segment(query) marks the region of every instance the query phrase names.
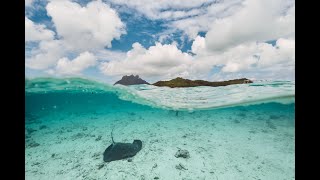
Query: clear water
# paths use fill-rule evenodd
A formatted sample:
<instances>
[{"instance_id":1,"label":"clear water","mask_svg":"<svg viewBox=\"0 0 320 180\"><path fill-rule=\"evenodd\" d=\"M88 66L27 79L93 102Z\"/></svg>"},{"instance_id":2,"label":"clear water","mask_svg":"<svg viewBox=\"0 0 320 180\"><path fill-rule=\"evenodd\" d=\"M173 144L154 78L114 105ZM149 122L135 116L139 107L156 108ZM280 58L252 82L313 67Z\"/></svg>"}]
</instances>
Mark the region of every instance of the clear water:
<instances>
[{"instance_id":1,"label":"clear water","mask_svg":"<svg viewBox=\"0 0 320 180\"><path fill-rule=\"evenodd\" d=\"M295 164L294 153L295 129L294 104L294 82L259 82L252 84L235 85L223 87L167 88L162 88L146 85L126 87L122 86L112 86L88 80L76 78L62 79L40 78L26 81L26 97L25 121L26 125L25 154L26 179L149 179L157 178L162 179L256 179L294 179ZM140 139L143 143L143 148L130 162L126 159L107 163L103 162L103 152L111 143L110 131L114 127L114 141L121 142L131 142L135 139ZM191 156L187 159L174 157L179 148L188 150Z\"/></svg>"}]
</instances>

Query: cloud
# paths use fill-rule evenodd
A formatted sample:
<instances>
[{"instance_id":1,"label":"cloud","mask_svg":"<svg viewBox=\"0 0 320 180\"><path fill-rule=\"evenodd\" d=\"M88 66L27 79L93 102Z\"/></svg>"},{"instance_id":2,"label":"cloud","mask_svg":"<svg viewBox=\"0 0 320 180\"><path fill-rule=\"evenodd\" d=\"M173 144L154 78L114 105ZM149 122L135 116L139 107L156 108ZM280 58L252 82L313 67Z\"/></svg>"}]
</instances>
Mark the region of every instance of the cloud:
<instances>
[{"instance_id":1,"label":"cloud","mask_svg":"<svg viewBox=\"0 0 320 180\"><path fill-rule=\"evenodd\" d=\"M168 19L173 20L195 16L205 13L206 12L202 9L192 9L188 11L184 10L169 10L163 11L160 13L159 13L157 18L160 19Z\"/></svg>"},{"instance_id":2,"label":"cloud","mask_svg":"<svg viewBox=\"0 0 320 180\"><path fill-rule=\"evenodd\" d=\"M173 21L168 24L168 27L179 30L183 31L190 39L194 39L198 34L200 32L206 32L210 30L210 26L215 20L230 16L237 12L241 6L241 2L244 0L230 0L226 1L216 1L212 3L207 6L201 7L202 11L202 13L197 14L199 15L184 18Z\"/></svg>"},{"instance_id":3,"label":"cloud","mask_svg":"<svg viewBox=\"0 0 320 180\"><path fill-rule=\"evenodd\" d=\"M52 17L52 20L59 36L66 44L66 48L71 49L69 50L80 52L88 50L92 50L101 49L105 47L111 47L111 41L114 39L119 39L122 34L125 34L125 26L119 17L116 11L110 8L110 6L100 1L94 1L90 2L85 6L83 7L78 4L74 2L66 1L53 1L48 3L46 7L48 15Z\"/></svg>"},{"instance_id":4,"label":"cloud","mask_svg":"<svg viewBox=\"0 0 320 180\"><path fill-rule=\"evenodd\" d=\"M25 18L25 40L26 42L31 41L51 40L54 38L54 32L50 30L46 29L45 25L40 24L36 24L32 21L26 17Z\"/></svg>"},{"instance_id":5,"label":"cloud","mask_svg":"<svg viewBox=\"0 0 320 180\"><path fill-rule=\"evenodd\" d=\"M53 23L56 29L56 37L54 37L55 33L53 31L46 29L44 25L35 24L26 17L25 19L26 25L26 59L25 64L27 68L41 70L51 74L56 73L63 75L75 74L79 74L87 68L95 65L97 58L104 60L116 59L115 56L123 57L123 53L106 50L105 47L111 47L111 41L118 38L125 33L125 26L119 17L115 10L111 9L110 6L100 1L94 1L89 3L82 7L78 3L65 0L53 1L49 1L46 7L48 15L52 17ZM70 56L78 55L78 57L72 60L69 60ZM36 41L36 44L30 44L30 41Z\"/></svg>"},{"instance_id":6,"label":"cloud","mask_svg":"<svg viewBox=\"0 0 320 180\"><path fill-rule=\"evenodd\" d=\"M150 2L149 0L134 0L136 1L128 0L109 0L114 4L127 6L129 7L136 10L147 17L153 20L160 19L172 20L173 19L186 17L199 14L202 11L200 7L206 4L209 4L214 2L214 0L173 0L175 1L169 0L154 1Z\"/></svg>"},{"instance_id":7,"label":"cloud","mask_svg":"<svg viewBox=\"0 0 320 180\"><path fill-rule=\"evenodd\" d=\"M132 49L127 54L127 56L124 60L118 61L105 62L101 64L100 69L105 75L117 76L122 75L133 74L137 74L151 78L152 77L160 77L167 78L171 77L182 76L186 74L188 68L192 63L192 56L179 50L175 45L171 44L167 44L163 45L157 42L155 46L151 46L149 49L145 49L142 45L138 43L134 43Z\"/></svg>"},{"instance_id":8,"label":"cloud","mask_svg":"<svg viewBox=\"0 0 320 180\"><path fill-rule=\"evenodd\" d=\"M61 75L79 75L83 70L93 66L97 63L96 62L97 59L93 54L86 51L86 52L81 53L79 56L72 60L69 60L69 59L65 57L58 60L57 65L55 68L55 70L51 72L60 74Z\"/></svg>"},{"instance_id":9,"label":"cloud","mask_svg":"<svg viewBox=\"0 0 320 180\"><path fill-rule=\"evenodd\" d=\"M177 31L183 31L190 39L194 39L200 32L210 32L208 36L212 41L208 41L208 47L215 50L226 47L230 45L235 45L250 39L262 41L266 39L276 39L288 34L294 34L294 15L295 9L294 0L228 0L220 1L208 0L210 1L202 0L197 1L195 0L166 0L151 2L148 0L137 0L133 1L127 0L110 0L111 3L128 7L138 12L151 20L161 20L166 22L166 26ZM253 39L257 37L259 39ZM223 40L220 44L220 40Z\"/></svg>"},{"instance_id":10,"label":"cloud","mask_svg":"<svg viewBox=\"0 0 320 180\"><path fill-rule=\"evenodd\" d=\"M34 1L35 0L25 0L25 6L31 6Z\"/></svg>"},{"instance_id":11,"label":"cloud","mask_svg":"<svg viewBox=\"0 0 320 180\"><path fill-rule=\"evenodd\" d=\"M212 52L207 50L205 38L198 36L193 43L192 47L192 51L195 55L181 52L174 44L163 44L158 43L148 49L145 48L138 43L134 43L132 49L127 54L125 59L116 61L104 62L100 63L100 69L103 74L110 76L117 76L133 74L138 74L154 81L173 78L180 76L181 77L193 79L224 80L231 78L249 77L254 79L274 77L282 79L291 78L294 70L295 58L294 54L295 50L294 45L296 40L281 38L277 40L275 46L267 43L259 43L253 42L241 44L222 52ZM214 67L220 67L220 71L210 75Z\"/></svg>"},{"instance_id":12,"label":"cloud","mask_svg":"<svg viewBox=\"0 0 320 180\"><path fill-rule=\"evenodd\" d=\"M209 68L202 70L205 72L211 71L211 67L217 66L221 67L221 71L216 74L223 74L225 80L231 77L235 78L240 76L238 75L249 76L258 79L263 79L268 78L271 74L275 78L285 79L289 77L292 78L295 64L295 39L278 38L274 47L270 44L261 42L256 43L256 42L243 43L221 52L216 52L208 51L206 42L203 37L198 36L193 43L192 47L192 51L196 54L195 59L197 59L197 63ZM213 77L221 79L222 76L214 75Z\"/></svg>"},{"instance_id":13,"label":"cloud","mask_svg":"<svg viewBox=\"0 0 320 180\"><path fill-rule=\"evenodd\" d=\"M260 42L277 39L283 37L294 36L295 29L294 28L295 22L294 15L295 9L294 4L290 6L288 10L286 10L288 4L286 1L272 0L268 1L258 0L246 0L243 4L243 8L242 8L231 16L214 21L210 27L210 29L206 35L206 43L209 50L216 51L222 51L230 47L238 45L244 43L255 41L260 41Z\"/></svg>"},{"instance_id":14,"label":"cloud","mask_svg":"<svg viewBox=\"0 0 320 180\"><path fill-rule=\"evenodd\" d=\"M134 43L131 50L127 52L115 51L104 48L111 47L111 41L119 38L126 33L125 26L116 11L110 8L110 6L100 1L79 4L74 1L61 0L48 2L46 7L47 13L52 19L56 32L51 31L41 24L36 24L26 17L26 67L41 70L48 73L63 75L79 75L87 68L97 66L102 73L110 78L131 74L138 74L149 80L160 80L174 78L178 76L192 79L223 80L244 77L255 79L294 79L295 53L295 6L293 0L273 0L269 1L261 0L239 0L213 1L180 0L176 1L168 0L151 2L146 0L131 1L127 0L110 0L112 5L116 4L136 10L151 20L159 20L168 27L164 31L153 36L161 42L147 48L138 43ZM185 53L180 50L187 36L194 40L191 47L191 53ZM179 45L174 41L177 31L181 37ZM200 31L208 31L205 37L197 36ZM267 40L276 40L275 45L267 44Z\"/></svg>"},{"instance_id":15,"label":"cloud","mask_svg":"<svg viewBox=\"0 0 320 180\"><path fill-rule=\"evenodd\" d=\"M206 47L205 38L200 36L197 36L194 40L191 47L191 51L196 54L204 55L206 53L205 50Z\"/></svg>"},{"instance_id":16,"label":"cloud","mask_svg":"<svg viewBox=\"0 0 320 180\"><path fill-rule=\"evenodd\" d=\"M25 63L26 67L33 69L42 70L44 70L49 68L55 65L58 60L59 59L64 56L66 52L64 47L62 41L58 40L49 40L47 41L41 41L38 46L31 51L30 55L31 56L26 58L26 62Z\"/></svg>"},{"instance_id":17,"label":"cloud","mask_svg":"<svg viewBox=\"0 0 320 180\"><path fill-rule=\"evenodd\" d=\"M182 31L186 34L192 39L195 38L200 31L208 31L210 22L214 21L217 18L228 16L234 13L241 4L242 0L229 0L225 1L207 0L167 0L155 1L151 2L148 0L137 0L133 1L127 0L110 0L111 3L128 7L138 12L143 15L149 19L154 20L161 20L166 22L167 27L178 31Z\"/></svg>"},{"instance_id":18,"label":"cloud","mask_svg":"<svg viewBox=\"0 0 320 180\"><path fill-rule=\"evenodd\" d=\"M179 30L183 31L188 37L189 39L193 39L197 36L200 31L205 32L209 30L208 22L210 22L209 18L205 16L198 16L196 17L190 18L174 21L169 23L168 26L170 28L174 29L178 31Z\"/></svg>"},{"instance_id":19,"label":"cloud","mask_svg":"<svg viewBox=\"0 0 320 180\"><path fill-rule=\"evenodd\" d=\"M259 45L258 47L260 58L259 66L268 67L276 66L277 65L294 66L295 62L295 40L293 39L287 39L281 38L276 41L276 45L272 46L269 44L264 43Z\"/></svg>"},{"instance_id":20,"label":"cloud","mask_svg":"<svg viewBox=\"0 0 320 180\"><path fill-rule=\"evenodd\" d=\"M114 50L102 49L103 50L95 51L95 56L101 61L117 61L122 60L126 58L126 52L118 51Z\"/></svg>"}]
</instances>

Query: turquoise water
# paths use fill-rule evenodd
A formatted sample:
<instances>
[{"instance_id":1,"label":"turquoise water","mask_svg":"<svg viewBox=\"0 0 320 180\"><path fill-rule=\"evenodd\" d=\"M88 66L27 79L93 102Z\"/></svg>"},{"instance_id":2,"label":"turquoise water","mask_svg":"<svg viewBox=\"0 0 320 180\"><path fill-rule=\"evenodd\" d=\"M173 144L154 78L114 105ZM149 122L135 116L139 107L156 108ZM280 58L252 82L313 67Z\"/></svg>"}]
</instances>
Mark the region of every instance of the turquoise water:
<instances>
[{"instance_id":1,"label":"turquoise water","mask_svg":"<svg viewBox=\"0 0 320 180\"><path fill-rule=\"evenodd\" d=\"M294 157L295 123L294 82L285 81L259 82L252 84L235 85L222 87L169 88L146 85L125 87L121 86L112 86L106 84L78 78L59 79L47 78L39 78L26 81L25 105L26 151L25 155L26 179L158 179L209 179L294 179L295 161ZM102 154L111 143L110 131L114 127L114 141L119 142L131 142L135 139L140 139L143 143L143 148L131 161L123 160L104 163ZM188 159L178 158L174 156L178 149L184 149L189 151L190 155Z\"/></svg>"}]
</instances>

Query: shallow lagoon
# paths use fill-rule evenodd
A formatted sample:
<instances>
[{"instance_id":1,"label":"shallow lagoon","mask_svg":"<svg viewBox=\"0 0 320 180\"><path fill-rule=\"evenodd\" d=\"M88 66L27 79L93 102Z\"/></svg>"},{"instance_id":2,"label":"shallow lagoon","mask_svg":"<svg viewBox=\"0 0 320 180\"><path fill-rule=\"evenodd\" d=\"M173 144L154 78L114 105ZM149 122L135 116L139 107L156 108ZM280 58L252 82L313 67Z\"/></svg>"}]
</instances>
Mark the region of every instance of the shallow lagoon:
<instances>
[{"instance_id":1,"label":"shallow lagoon","mask_svg":"<svg viewBox=\"0 0 320 180\"><path fill-rule=\"evenodd\" d=\"M26 179L153 179L157 177L163 179L294 179L295 165L294 152L295 146L294 83L283 82L259 83L242 86L242 91L236 86L228 86L223 89L212 89L215 93L201 87L197 89L169 89L150 86L116 87L106 86L100 83L78 79L35 79L26 81L26 149L25 157ZM110 133L114 127L114 140L118 142L131 142L135 139L143 140L143 149L129 161L127 159L108 163L103 162L103 151L112 143ZM179 148L188 150L191 156L187 159L174 157ZM231 94L234 98L231 102L225 97ZM261 84L265 86L264 90L251 88L261 88ZM245 95L253 97L249 102ZM203 95L203 97L196 96L196 92ZM219 95L217 91L225 93ZM216 98L209 98L214 94Z\"/></svg>"}]
</instances>

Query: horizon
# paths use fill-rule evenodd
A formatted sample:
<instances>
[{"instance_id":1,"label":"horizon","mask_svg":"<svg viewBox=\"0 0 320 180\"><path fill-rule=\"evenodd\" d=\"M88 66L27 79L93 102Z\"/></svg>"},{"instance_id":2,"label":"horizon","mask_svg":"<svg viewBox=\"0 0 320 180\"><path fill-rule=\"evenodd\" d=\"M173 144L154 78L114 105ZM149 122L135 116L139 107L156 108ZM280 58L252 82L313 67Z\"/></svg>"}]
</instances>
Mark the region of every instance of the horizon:
<instances>
[{"instance_id":1,"label":"horizon","mask_svg":"<svg viewBox=\"0 0 320 180\"><path fill-rule=\"evenodd\" d=\"M168 80L178 77L194 80L221 81L233 79L246 78L257 81L264 80L272 81L276 80L295 81L295 1L289 0L274 0L270 1L240 0L219 1L209 0L175 2L168 0L155 3L142 0L133 1L99 0L95 1L81 0L62 0L58 1L50 0L26 0L25 13L25 78L50 77L62 78L71 76L109 83L114 83L124 75L135 74L148 82L156 82L162 80Z\"/></svg>"},{"instance_id":2,"label":"horizon","mask_svg":"<svg viewBox=\"0 0 320 180\"><path fill-rule=\"evenodd\" d=\"M118 81L121 80L123 76L118 79L113 82L109 81L106 81L102 79L98 79L90 77L71 76L64 77L46 76L39 76L35 77L25 77L25 80L42 79L52 78L55 79L81 79L98 82L100 83L104 83L112 85ZM241 77L241 78L228 79L224 80L210 81L208 82L217 82L233 80L242 79L248 79L254 82L265 82L282 81L295 82L295 80L276 80L258 79L250 79L245 77ZM176 78L166 79L162 79L155 81L151 82L147 81L150 85L152 85L157 82L162 81L169 81L178 78L186 79L194 81L198 80L202 80L204 79L191 79L179 77L174 77ZM125 75L124 76L129 76L134 75L132 76L137 76L133 74L130 75ZM138 75L142 80L146 80L139 75ZM207 80L203 80L205 81L207 81Z\"/></svg>"}]
</instances>

